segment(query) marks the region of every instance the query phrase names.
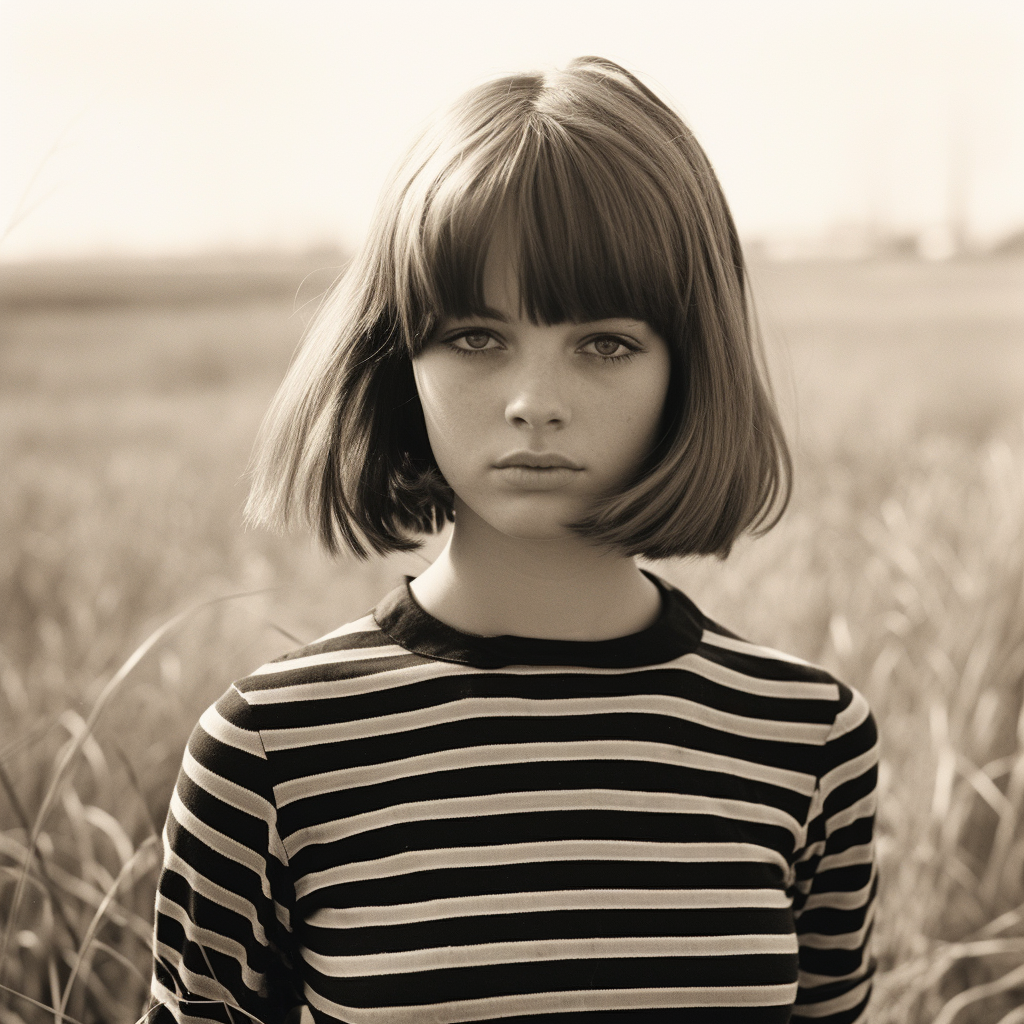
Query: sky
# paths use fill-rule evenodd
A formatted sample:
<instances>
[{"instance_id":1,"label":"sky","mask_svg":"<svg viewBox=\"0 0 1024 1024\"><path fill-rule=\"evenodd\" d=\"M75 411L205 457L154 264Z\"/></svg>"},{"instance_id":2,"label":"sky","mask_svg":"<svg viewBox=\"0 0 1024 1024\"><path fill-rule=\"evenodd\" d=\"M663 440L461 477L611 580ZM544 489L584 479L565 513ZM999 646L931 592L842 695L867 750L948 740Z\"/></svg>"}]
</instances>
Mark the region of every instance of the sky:
<instances>
[{"instance_id":1,"label":"sky","mask_svg":"<svg viewBox=\"0 0 1024 1024\"><path fill-rule=\"evenodd\" d=\"M936 228L958 209L972 237L983 245L1024 227L1024 0L667 0L513 0L500 4L479 0L276 0L0 0L0 262L42 258L353 246L364 236L382 180L431 114L476 83L505 72L560 66L579 54L600 54L633 69L682 113L713 160L743 236L754 238L807 236L868 225L914 234Z\"/></svg>"}]
</instances>

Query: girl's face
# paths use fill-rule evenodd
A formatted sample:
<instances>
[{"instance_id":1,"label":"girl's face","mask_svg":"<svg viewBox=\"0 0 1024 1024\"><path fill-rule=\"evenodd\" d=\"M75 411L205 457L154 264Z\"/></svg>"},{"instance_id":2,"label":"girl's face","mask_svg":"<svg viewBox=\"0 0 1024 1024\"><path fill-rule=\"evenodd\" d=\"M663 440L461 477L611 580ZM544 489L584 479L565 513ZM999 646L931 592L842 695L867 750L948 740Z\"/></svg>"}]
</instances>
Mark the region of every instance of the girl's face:
<instances>
[{"instance_id":1,"label":"girl's face","mask_svg":"<svg viewBox=\"0 0 1024 1024\"><path fill-rule=\"evenodd\" d=\"M474 514L498 531L512 537L551 539L568 536L565 524L578 520L596 497L626 486L656 441L669 381L670 355L666 342L645 322L620 319L538 326L521 314L515 267L499 243L492 249L485 268L484 295L490 316L444 321L412 364L434 458L455 494L456 518Z\"/></svg>"}]
</instances>

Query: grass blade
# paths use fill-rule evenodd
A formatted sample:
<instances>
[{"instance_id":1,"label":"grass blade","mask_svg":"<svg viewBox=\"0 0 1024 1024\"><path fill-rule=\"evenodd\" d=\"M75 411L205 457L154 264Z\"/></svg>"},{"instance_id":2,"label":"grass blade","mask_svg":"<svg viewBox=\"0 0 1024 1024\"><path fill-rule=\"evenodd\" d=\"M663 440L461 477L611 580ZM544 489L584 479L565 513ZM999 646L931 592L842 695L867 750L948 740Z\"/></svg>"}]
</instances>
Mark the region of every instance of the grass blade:
<instances>
[{"instance_id":1,"label":"grass blade","mask_svg":"<svg viewBox=\"0 0 1024 1024\"><path fill-rule=\"evenodd\" d=\"M85 957L99 926L121 883L132 871L141 859L155 849L159 842L158 838L151 835L140 846L129 860L124 864L110 888L97 908L82 940L59 1004L58 1013L63 1017L73 986Z\"/></svg>"},{"instance_id":2,"label":"grass blade","mask_svg":"<svg viewBox=\"0 0 1024 1024\"><path fill-rule=\"evenodd\" d=\"M269 592L265 589L220 596L193 604L164 622L144 640L114 674L97 697L81 732L67 748L40 805L30 833L23 872L27 874L30 863L34 856L39 835L69 768L78 755L107 704L142 659L165 636L181 623L199 611L226 602ZM24 888L24 873L16 887L9 911L10 915L0 946L0 979L7 960L7 954Z\"/></svg>"}]
</instances>

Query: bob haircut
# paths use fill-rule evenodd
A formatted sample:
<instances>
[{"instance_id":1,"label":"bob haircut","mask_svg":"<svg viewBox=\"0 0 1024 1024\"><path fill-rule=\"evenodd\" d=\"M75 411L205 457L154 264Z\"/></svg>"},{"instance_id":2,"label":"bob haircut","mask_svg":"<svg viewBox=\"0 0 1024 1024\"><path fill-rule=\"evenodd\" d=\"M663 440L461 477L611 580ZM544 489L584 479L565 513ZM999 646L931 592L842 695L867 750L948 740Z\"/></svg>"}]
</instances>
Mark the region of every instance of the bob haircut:
<instances>
[{"instance_id":1,"label":"bob haircut","mask_svg":"<svg viewBox=\"0 0 1024 1024\"><path fill-rule=\"evenodd\" d=\"M791 462L767 378L737 233L715 173L683 120L633 75L605 58L582 57L560 72L506 76L468 91L418 139L384 190L365 244L322 304L262 424L252 462L253 484L246 510L249 522L280 527L298 517L333 554L346 547L359 556L417 548L416 534L433 532L454 519L453 494L431 455L411 365L440 320L484 314L483 273L491 238L501 228L517 260L522 311L539 325L622 317L644 320L665 339L671 353L671 373L661 438L628 487L602 497L572 529L596 544L651 559L712 553L724 558L742 531L766 532L778 521L790 497Z\"/></svg>"}]
</instances>

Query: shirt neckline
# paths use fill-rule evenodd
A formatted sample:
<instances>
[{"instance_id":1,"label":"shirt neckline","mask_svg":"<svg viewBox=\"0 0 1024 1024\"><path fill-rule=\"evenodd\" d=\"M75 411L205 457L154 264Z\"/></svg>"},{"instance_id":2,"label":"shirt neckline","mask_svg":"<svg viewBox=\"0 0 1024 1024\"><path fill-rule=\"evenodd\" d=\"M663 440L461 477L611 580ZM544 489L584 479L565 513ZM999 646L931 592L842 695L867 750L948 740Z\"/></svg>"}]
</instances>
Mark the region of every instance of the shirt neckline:
<instances>
[{"instance_id":1,"label":"shirt neckline","mask_svg":"<svg viewBox=\"0 0 1024 1024\"><path fill-rule=\"evenodd\" d=\"M696 650L703 631L703 615L685 594L650 572L641 570L658 588L661 595L661 609L656 620L646 629L630 635L599 641L553 640L510 635L486 636L464 633L432 616L418 604L410 589L411 577L385 597L374 609L373 616L381 630L400 647L428 658L483 668L498 668L513 665L558 665L599 668L631 668L664 663Z\"/></svg>"}]
</instances>

